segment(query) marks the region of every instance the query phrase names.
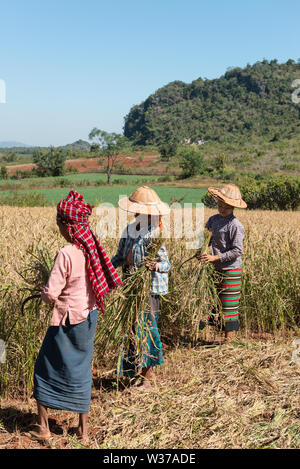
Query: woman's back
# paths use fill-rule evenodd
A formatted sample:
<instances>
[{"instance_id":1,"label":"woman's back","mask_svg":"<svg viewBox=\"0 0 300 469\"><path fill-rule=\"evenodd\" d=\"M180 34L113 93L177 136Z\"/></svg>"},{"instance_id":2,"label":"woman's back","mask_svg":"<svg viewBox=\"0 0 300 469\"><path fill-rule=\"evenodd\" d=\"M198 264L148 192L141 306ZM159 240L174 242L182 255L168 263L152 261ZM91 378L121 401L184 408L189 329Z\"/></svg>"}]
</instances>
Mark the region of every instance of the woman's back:
<instances>
[{"instance_id":1,"label":"woman's back","mask_svg":"<svg viewBox=\"0 0 300 469\"><path fill-rule=\"evenodd\" d=\"M85 320L90 312L97 307L96 303L96 299L92 289L86 266L86 259L82 250L73 245L67 245L59 251L57 256L47 284L42 293L43 300L48 303L55 302L52 315L51 325L57 326L65 324L66 317L69 313L69 320L70 324L76 324Z\"/></svg>"}]
</instances>

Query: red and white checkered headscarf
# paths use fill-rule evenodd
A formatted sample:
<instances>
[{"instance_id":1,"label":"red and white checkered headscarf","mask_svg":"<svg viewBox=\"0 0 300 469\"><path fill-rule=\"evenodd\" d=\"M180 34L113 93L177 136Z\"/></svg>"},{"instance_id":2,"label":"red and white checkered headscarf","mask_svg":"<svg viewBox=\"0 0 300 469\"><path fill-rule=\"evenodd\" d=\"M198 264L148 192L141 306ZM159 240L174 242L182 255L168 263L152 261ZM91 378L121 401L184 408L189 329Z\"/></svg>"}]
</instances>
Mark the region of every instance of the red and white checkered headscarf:
<instances>
[{"instance_id":1,"label":"red and white checkered headscarf","mask_svg":"<svg viewBox=\"0 0 300 469\"><path fill-rule=\"evenodd\" d=\"M88 220L93 208L90 204L83 202L83 196L72 189L67 197L57 204L57 220L66 225L68 233L73 244L77 245L83 252L86 258L88 272L92 288L96 298L97 304L101 309L102 313L104 312L103 300L103 296L111 290L116 288L122 284L122 282L112 264L109 258L91 229L90 229Z\"/></svg>"}]
</instances>

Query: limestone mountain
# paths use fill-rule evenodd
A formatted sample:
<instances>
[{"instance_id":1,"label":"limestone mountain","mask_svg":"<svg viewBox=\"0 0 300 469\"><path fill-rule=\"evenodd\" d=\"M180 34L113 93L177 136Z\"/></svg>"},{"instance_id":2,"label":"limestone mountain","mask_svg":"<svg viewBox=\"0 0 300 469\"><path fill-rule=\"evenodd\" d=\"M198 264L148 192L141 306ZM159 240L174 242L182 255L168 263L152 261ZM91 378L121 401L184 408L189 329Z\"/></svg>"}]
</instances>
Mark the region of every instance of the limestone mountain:
<instances>
[{"instance_id":1,"label":"limestone mountain","mask_svg":"<svg viewBox=\"0 0 300 469\"><path fill-rule=\"evenodd\" d=\"M159 89L140 104L133 106L125 118L124 135L137 144L158 144L172 140L180 142L188 141L211 140L225 142L254 140L258 137L267 140L286 138L300 133L300 104L292 101L292 94L295 90L296 85L295 80L300 79L300 61L296 62L290 59L286 63L280 64L275 60L258 62L252 65L248 65L244 68L229 68L223 76L212 80L199 78L189 84L179 81L174 81Z\"/></svg>"}]
</instances>

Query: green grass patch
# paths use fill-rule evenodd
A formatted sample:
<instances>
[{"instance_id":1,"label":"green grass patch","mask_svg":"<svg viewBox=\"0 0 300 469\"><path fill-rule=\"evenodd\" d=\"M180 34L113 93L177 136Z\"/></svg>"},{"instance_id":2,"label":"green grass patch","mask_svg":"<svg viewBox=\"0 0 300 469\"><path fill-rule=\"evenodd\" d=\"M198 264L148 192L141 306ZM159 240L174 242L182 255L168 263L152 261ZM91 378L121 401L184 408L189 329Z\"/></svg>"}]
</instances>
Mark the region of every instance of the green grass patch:
<instances>
[{"instance_id":1,"label":"green grass patch","mask_svg":"<svg viewBox=\"0 0 300 469\"><path fill-rule=\"evenodd\" d=\"M78 189L76 185L72 186L61 188L32 190L26 189L17 191L19 197L21 200L23 198L30 201L31 196L34 194L39 194L50 204L56 205L61 199L65 197L71 189L77 190L84 196L85 200L91 204L96 205L97 203L104 202L110 203L116 206L120 197L124 196L128 196L138 187L135 185L118 185L98 187L83 187ZM201 197L206 193L206 189L200 188L202 189L183 188L160 186L150 186L157 192L162 201L169 204L174 202L178 202L182 205L185 203L201 203ZM5 201L16 196L12 195L16 193L16 191L2 191L0 197L0 205L6 205ZM38 202L35 206L41 206ZM20 206L17 202L15 206Z\"/></svg>"}]
</instances>

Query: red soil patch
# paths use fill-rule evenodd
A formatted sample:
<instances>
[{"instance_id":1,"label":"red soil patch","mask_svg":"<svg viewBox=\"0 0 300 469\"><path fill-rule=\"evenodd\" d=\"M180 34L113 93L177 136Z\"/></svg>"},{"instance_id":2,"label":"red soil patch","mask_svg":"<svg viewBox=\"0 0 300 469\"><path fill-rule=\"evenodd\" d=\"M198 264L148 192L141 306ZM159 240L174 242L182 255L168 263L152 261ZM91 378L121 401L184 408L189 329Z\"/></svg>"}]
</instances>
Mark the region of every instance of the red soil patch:
<instances>
[{"instance_id":1,"label":"red soil patch","mask_svg":"<svg viewBox=\"0 0 300 469\"><path fill-rule=\"evenodd\" d=\"M132 155L126 155L124 154L118 155L116 162L117 164L127 168L133 168L136 170L143 170L147 169L153 171L152 165L155 164L155 171L162 171L165 167L165 163L158 163L159 155L150 154L145 154L141 156L141 153L136 153ZM93 170L98 170L103 169L106 165L106 161L105 157L102 164L99 163L99 158L77 158L79 159L66 160L66 168L71 167L76 168L80 172L84 173L89 172ZM24 171L31 170L37 166L33 164L23 164L17 165L7 166L7 170L12 173L14 173L18 170Z\"/></svg>"},{"instance_id":2,"label":"red soil patch","mask_svg":"<svg viewBox=\"0 0 300 469\"><path fill-rule=\"evenodd\" d=\"M8 173L9 172L14 173L18 170L23 171L31 170L37 166L33 164L22 164L20 165L15 165L7 166Z\"/></svg>"}]
</instances>

